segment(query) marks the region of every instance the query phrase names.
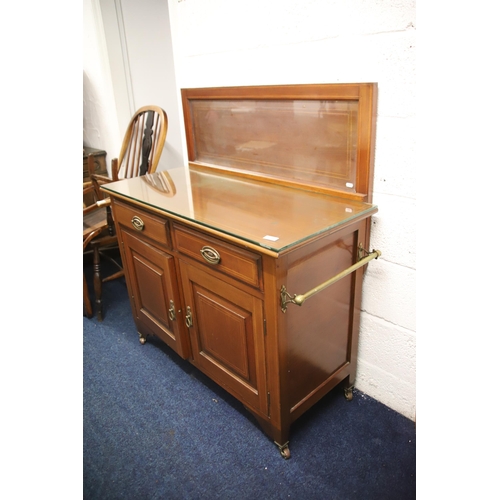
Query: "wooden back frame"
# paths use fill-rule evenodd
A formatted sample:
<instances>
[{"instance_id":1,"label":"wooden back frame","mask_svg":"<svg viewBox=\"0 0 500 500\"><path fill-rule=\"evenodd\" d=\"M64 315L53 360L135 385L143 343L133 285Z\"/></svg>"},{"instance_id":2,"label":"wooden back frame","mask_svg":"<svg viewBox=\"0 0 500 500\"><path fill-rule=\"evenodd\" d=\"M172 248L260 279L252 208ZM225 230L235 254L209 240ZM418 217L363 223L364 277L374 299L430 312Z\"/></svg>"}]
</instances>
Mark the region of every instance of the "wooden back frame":
<instances>
[{"instance_id":1,"label":"wooden back frame","mask_svg":"<svg viewBox=\"0 0 500 500\"><path fill-rule=\"evenodd\" d=\"M192 167L207 169L244 177L320 192L371 203L372 196L377 92L377 83L355 83L351 84L317 84L270 86L225 87L181 89L189 162ZM242 168L225 165L209 164L199 161L197 156L195 130L192 105L196 100L273 100L357 101L357 109L356 177L353 190L343 190L336 186L315 185L302 179L297 180L293 175L287 176L285 172L282 176L265 173L265 167L259 172L250 172ZM250 140L249 136L242 138L242 142ZM307 130L303 139L307 142Z\"/></svg>"},{"instance_id":2,"label":"wooden back frame","mask_svg":"<svg viewBox=\"0 0 500 500\"><path fill-rule=\"evenodd\" d=\"M167 134L168 126L168 120L166 112L159 106L150 105L139 108L133 116L128 126L122 143L122 147L118 159L112 159L112 180L115 181L124 178L129 178L155 172L161 156Z\"/></svg>"}]
</instances>

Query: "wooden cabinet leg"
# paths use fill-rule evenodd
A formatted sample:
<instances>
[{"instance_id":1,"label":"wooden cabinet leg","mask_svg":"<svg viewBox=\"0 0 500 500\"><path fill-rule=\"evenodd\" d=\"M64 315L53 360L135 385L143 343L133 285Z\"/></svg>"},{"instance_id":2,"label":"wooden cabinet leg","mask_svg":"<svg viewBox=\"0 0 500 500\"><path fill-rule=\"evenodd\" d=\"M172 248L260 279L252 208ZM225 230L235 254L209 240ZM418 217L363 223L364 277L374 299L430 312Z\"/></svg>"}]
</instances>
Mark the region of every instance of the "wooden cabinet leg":
<instances>
[{"instance_id":1,"label":"wooden cabinet leg","mask_svg":"<svg viewBox=\"0 0 500 500\"><path fill-rule=\"evenodd\" d=\"M256 413L252 411L252 409L245 406L246 409L254 416L264 432L267 436L271 438L278 447L281 455L285 459L290 459L289 440L290 425L285 425L280 429L270 423L270 421L262 417Z\"/></svg>"},{"instance_id":2,"label":"wooden cabinet leg","mask_svg":"<svg viewBox=\"0 0 500 500\"><path fill-rule=\"evenodd\" d=\"M354 377L350 376L344 380L343 385L344 391L344 395L347 401L351 401L353 398L354 381Z\"/></svg>"},{"instance_id":3,"label":"wooden cabinet leg","mask_svg":"<svg viewBox=\"0 0 500 500\"><path fill-rule=\"evenodd\" d=\"M349 386L351 387L345 387L344 390L344 395L347 401L351 401L353 398L353 392L354 386Z\"/></svg>"},{"instance_id":4,"label":"wooden cabinet leg","mask_svg":"<svg viewBox=\"0 0 500 500\"><path fill-rule=\"evenodd\" d=\"M290 456L289 444L288 440L285 444L281 445L275 441L275 443L278 447L281 455L284 459L289 459L291 455Z\"/></svg>"}]
</instances>

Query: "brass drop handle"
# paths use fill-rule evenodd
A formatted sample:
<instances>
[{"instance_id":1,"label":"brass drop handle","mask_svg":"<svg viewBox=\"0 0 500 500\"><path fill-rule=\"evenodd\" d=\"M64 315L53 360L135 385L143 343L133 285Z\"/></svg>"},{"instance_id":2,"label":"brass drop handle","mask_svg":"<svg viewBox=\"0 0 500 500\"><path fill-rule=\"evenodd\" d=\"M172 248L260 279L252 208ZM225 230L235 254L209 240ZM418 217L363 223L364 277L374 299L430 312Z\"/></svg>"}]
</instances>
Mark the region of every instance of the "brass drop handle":
<instances>
[{"instance_id":1,"label":"brass drop handle","mask_svg":"<svg viewBox=\"0 0 500 500\"><path fill-rule=\"evenodd\" d=\"M134 216L131 221L131 222L133 226L136 230L141 231L144 229L144 223L141 218L137 217L139 216Z\"/></svg>"},{"instance_id":2,"label":"brass drop handle","mask_svg":"<svg viewBox=\"0 0 500 500\"><path fill-rule=\"evenodd\" d=\"M175 307L173 300L170 300L170 306L168 312L169 319L174 322L176 318Z\"/></svg>"},{"instance_id":3,"label":"brass drop handle","mask_svg":"<svg viewBox=\"0 0 500 500\"><path fill-rule=\"evenodd\" d=\"M203 246L200 252L204 259L209 263L214 265L219 263L221 258L219 253L213 248L209 246Z\"/></svg>"},{"instance_id":4,"label":"brass drop handle","mask_svg":"<svg viewBox=\"0 0 500 500\"><path fill-rule=\"evenodd\" d=\"M187 310L187 312L185 320L185 323L188 328L191 328L193 325L193 321L192 316L191 309L188 305Z\"/></svg>"}]
</instances>

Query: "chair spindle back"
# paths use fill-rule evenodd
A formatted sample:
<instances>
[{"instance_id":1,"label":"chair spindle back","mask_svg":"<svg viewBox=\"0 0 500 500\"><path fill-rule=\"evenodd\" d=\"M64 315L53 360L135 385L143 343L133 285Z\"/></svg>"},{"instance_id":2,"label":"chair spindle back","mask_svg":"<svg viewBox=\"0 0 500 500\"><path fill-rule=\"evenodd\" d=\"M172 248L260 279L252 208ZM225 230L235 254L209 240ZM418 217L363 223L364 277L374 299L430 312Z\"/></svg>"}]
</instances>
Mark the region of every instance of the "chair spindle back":
<instances>
[{"instance_id":1,"label":"chair spindle back","mask_svg":"<svg viewBox=\"0 0 500 500\"><path fill-rule=\"evenodd\" d=\"M157 106L146 106L139 109L132 118L127 129L118 161L112 164L112 176L114 180L139 176L155 172L163 149L168 127L168 119L164 110Z\"/></svg>"}]
</instances>

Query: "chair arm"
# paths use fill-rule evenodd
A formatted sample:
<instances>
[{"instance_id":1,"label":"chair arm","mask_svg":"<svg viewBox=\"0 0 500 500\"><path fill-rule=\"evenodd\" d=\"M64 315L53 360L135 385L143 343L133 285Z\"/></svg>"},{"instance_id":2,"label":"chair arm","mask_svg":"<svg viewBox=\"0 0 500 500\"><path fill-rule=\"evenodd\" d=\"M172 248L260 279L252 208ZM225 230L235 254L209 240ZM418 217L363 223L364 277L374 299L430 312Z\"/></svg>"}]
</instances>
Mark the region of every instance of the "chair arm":
<instances>
[{"instance_id":1,"label":"chair arm","mask_svg":"<svg viewBox=\"0 0 500 500\"><path fill-rule=\"evenodd\" d=\"M94 180L99 182L100 181L104 183L108 183L113 181L112 178L109 177L104 175L96 174L92 174L91 177Z\"/></svg>"},{"instance_id":2,"label":"chair arm","mask_svg":"<svg viewBox=\"0 0 500 500\"><path fill-rule=\"evenodd\" d=\"M94 192L94 187L91 182L87 183L84 183L83 188L83 194L84 196L89 193Z\"/></svg>"},{"instance_id":3,"label":"chair arm","mask_svg":"<svg viewBox=\"0 0 500 500\"><path fill-rule=\"evenodd\" d=\"M104 235L99 237L99 240L96 240L91 242L91 246L96 246L96 245L100 247L105 246L112 244L116 244L117 243L117 239L116 235Z\"/></svg>"},{"instance_id":4,"label":"chair arm","mask_svg":"<svg viewBox=\"0 0 500 500\"><path fill-rule=\"evenodd\" d=\"M105 198L105 199L97 201L96 204L98 207L109 206L111 205L111 199L109 198Z\"/></svg>"}]
</instances>

